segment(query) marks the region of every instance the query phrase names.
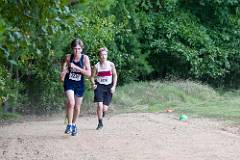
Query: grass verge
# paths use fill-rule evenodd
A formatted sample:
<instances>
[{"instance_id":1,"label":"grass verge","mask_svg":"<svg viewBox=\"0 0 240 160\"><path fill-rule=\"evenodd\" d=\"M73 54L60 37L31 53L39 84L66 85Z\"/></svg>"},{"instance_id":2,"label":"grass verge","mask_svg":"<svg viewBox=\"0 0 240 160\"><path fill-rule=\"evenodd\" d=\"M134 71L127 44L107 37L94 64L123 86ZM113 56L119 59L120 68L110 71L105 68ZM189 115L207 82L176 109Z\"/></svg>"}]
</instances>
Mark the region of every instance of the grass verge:
<instances>
[{"instance_id":1,"label":"grass verge","mask_svg":"<svg viewBox=\"0 0 240 160\"><path fill-rule=\"evenodd\" d=\"M214 118L237 123L240 124L240 92L239 90L224 92L219 92L210 87L210 86L187 80L188 81L170 81L162 82L158 81L152 82L143 82L128 84L124 86L118 88L113 100L114 105L119 112L163 112L167 109L172 109L176 113L180 114L184 113L191 117L203 117Z\"/></svg>"}]
</instances>

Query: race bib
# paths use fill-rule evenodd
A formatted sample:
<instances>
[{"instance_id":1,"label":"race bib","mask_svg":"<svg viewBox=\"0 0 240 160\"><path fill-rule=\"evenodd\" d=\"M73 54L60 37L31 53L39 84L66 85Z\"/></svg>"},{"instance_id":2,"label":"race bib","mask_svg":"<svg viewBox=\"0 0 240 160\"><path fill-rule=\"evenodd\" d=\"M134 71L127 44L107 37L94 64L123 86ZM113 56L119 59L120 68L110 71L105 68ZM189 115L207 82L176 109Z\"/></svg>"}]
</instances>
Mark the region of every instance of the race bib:
<instances>
[{"instance_id":1,"label":"race bib","mask_svg":"<svg viewBox=\"0 0 240 160\"><path fill-rule=\"evenodd\" d=\"M103 83L109 82L108 81L108 77L102 77L98 80Z\"/></svg>"},{"instance_id":2,"label":"race bib","mask_svg":"<svg viewBox=\"0 0 240 160\"><path fill-rule=\"evenodd\" d=\"M97 78L97 82L101 83L99 84L103 84L107 85L111 83L112 83L112 79L111 78L113 77L106 76L104 77L99 77Z\"/></svg>"},{"instance_id":3,"label":"race bib","mask_svg":"<svg viewBox=\"0 0 240 160\"><path fill-rule=\"evenodd\" d=\"M81 79L81 74L77 74L73 72L70 72L69 77L69 79L76 81L80 81Z\"/></svg>"}]
</instances>

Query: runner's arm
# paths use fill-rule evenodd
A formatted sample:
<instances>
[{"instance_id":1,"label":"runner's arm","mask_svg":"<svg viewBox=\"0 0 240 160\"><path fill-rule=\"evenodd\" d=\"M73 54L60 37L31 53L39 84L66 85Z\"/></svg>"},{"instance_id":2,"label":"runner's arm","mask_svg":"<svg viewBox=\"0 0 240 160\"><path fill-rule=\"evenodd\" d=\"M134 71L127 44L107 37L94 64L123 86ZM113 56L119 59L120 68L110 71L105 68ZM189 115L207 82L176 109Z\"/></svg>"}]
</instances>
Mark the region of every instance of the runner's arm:
<instances>
[{"instance_id":1,"label":"runner's arm","mask_svg":"<svg viewBox=\"0 0 240 160\"><path fill-rule=\"evenodd\" d=\"M68 67L70 59L70 54L67 54L65 58L62 62L61 65L61 69L60 80L63 82L65 78L65 76L68 72Z\"/></svg>"},{"instance_id":2,"label":"runner's arm","mask_svg":"<svg viewBox=\"0 0 240 160\"><path fill-rule=\"evenodd\" d=\"M111 89L112 93L116 92L115 91L115 90L117 83L117 78L118 78L116 69L114 64L112 62L112 75L113 81L113 85Z\"/></svg>"},{"instance_id":3,"label":"runner's arm","mask_svg":"<svg viewBox=\"0 0 240 160\"><path fill-rule=\"evenodd\" d=\"M92 85L95 85L95 78L94 80L96 73L96 68L97 67L93 66L90 80Z\"/></svg>"},{"instance_id":4,"label":"runner's arm","mask_svg":"<svg viewBox=\"0 0 240 160\"><path fill-rule=\"evenodd\" d=\"M96 69L97 71L96 66L93 66L92 72L90 80L91 81L91 85L92 89L96 89L97 87L97 85L95 83Z\"/></svg>"}]
</instances>

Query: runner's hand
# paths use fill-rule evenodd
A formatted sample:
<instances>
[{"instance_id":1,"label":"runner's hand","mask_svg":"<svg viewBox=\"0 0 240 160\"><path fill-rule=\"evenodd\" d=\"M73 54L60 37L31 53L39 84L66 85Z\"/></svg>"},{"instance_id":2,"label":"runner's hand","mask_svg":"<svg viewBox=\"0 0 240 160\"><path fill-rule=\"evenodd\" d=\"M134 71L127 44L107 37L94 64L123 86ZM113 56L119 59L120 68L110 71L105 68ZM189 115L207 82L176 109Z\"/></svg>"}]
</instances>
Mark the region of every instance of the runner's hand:
<instances>
[{"instance_id":1,"label":"runner's hand","mask_svg":"<svg viewBox=\"0 0 240 160\"><path fill-rule=\"evenodd\" d=\"M92 88L94 91L97 87L97 85L96 84L92 84Z\"/></svg>"},{"instance_id":2,"label":"runner's hand","mask_svg":"<svg viewBox=\"0 0 240 160\"><path fill-rule=\"evenodd\" d=\"M111 90L112 95L115 91L115 87L112 87Z\"/></svg>"},{"instance_id":3,"label":"runner's hand","mask_svg":"<svg viewBox=\"0 0 240 160\"><path fill-rule=\"evenodd\" d=\"M68 72L63 71L62 73L61 71L60 80L63 82L67 73Z\"/></svg>"},{"instance_id":4,"label":"runner's hand","mask_svg":"<svg viewBox=\"0 0 240 160\"><path fill-rule=\"evenodd\" d=\"M70 67L72 71L77 71L78 66L73 63L70 63Z\"/></svg>"},{"instance_id":5,"label":"runner's hand","mask_svg":"<svg viewBox=\"0 0 240 160\"><path fill-rule=\"evenodd\" d=\"M73 64L71 61L70 66L71 69L75 69L75 67L76 67L74 63Z\"/></svg>"}]
</instances>

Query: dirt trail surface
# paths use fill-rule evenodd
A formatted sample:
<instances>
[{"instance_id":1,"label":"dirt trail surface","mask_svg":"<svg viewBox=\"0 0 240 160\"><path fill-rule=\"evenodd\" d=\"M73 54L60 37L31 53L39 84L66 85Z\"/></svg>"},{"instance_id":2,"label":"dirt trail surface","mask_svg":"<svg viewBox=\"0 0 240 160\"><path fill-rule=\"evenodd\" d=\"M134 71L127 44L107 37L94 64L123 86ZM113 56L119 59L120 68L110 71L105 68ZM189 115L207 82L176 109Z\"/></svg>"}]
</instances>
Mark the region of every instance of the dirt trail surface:
<instances>
[{"instance_id":1,"label":"dirt trail surface","mask_svg":"<svg viewBox=\"0 0 240 160\"><path fill-rule=\"evenodd\" d=\"M220 122L204 119L191 119L187 122L180 122L175 114L170 114L160 113L156 114L148 113L131 113L133 114L108 115L104 120L104 128L99 131L95 130L97 121L95 116L84 116L79 118L78 123L80 133L74 137L63 134L65 127L63 121L63 117L53 118L42 121L25 122L1 126L0 131L0 160L239 160L240 156L240 130L238 126L233 127L227 126Z\"/></svg>"}]
</instances>

